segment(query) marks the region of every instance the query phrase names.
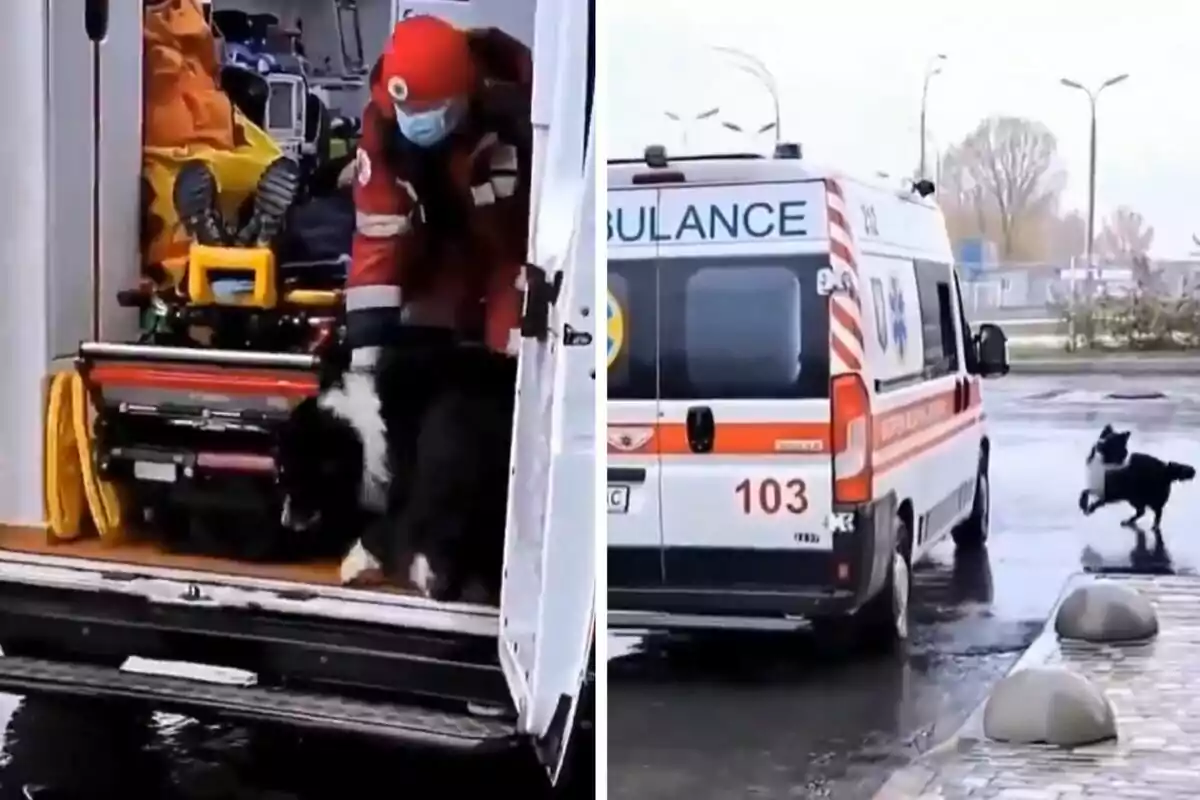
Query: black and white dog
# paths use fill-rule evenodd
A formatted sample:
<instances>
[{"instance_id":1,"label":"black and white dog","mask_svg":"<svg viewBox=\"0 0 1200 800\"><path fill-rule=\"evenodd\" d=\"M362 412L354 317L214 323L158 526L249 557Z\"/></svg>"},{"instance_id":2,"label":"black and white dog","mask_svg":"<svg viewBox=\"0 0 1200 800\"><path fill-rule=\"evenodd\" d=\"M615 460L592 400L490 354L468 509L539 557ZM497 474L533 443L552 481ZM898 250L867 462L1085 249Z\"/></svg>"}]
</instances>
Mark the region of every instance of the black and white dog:
<instances>
[{"instance_id":1,"label":"black and white dog","mask_svg":"<svg viewBox=\"0 0 1200 800\"><path fill-rule=\"evenodd\" d=\"M476 346L448 343L397 348L383 353L373 373L347 371L325 382L320 395L297 406L280 438L279 465L284 498L283 525L297 531L320 525L331 537L351 531L340 575L343 584L359 584L387 579L411 586L425 596L440 600L496 600L501 577L517 359Z\"/></svg>"},{"instance_id":2,"label":"black and white dog","mask_svg":"<svg viewBox=\"0 0 1200 800\"><path fill-rule=\"evenodd\" d=\"M1118 432L1107 424L1087 457L1086 486L1079 498L1080 510L1089 515L1101 506L1116 502L1128 502L1134 509L1134 515L1121 524L1134 527L1148 509L1154 513L1153 530L1159 531L1163 511L1170 497L1171 487L1174 482L1192 480L1196 473L1192 466L1175 462L1166 462L1144 453L1130 453L1128 447L1131 431Z\"/></svg>"}]
</instances>

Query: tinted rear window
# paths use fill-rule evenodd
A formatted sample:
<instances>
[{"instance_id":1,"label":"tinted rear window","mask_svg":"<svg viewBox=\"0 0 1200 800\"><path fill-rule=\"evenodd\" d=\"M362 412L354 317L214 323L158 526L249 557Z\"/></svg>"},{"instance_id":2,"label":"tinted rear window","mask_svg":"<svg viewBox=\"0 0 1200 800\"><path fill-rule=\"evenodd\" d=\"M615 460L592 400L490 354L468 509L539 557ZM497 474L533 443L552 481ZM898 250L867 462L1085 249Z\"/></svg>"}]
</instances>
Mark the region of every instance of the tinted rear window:
<instances>
[{"instance_id":1,"label":"tinted rear window","mask_svg":"<svg viewBox=\"0 0 1200 800\"><path fill-rule=\"evenodd\" d=\"M796 384L801 374L801 335L803 320L800 280L791 270L780 266L750 266L741 269L701 268L688 277L682 289L683 320L681 342L671 342L682 345L683 375L677 375L685 392L697 397L749 396L773 396Z\"/></svg>"}]
</instances>

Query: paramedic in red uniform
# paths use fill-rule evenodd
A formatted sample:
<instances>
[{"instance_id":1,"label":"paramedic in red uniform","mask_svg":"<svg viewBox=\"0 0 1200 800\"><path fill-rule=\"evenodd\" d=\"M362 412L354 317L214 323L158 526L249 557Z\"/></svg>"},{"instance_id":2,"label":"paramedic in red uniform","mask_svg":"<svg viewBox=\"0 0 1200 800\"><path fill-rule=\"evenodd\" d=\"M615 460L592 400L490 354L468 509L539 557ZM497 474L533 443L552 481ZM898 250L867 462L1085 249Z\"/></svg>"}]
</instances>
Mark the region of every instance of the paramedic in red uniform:
<instances>
[{"instance_id":1,"label":"paramedic in red uniform","mask_svg":"<svg viewBox=\"0 0 1200 800\"><path fill-rule=\"evenodd\" d=\"M523 293L517 286L528 247L531 53L523 44L495 29L463 31L436 17L416 15L398 23L370 78L370 100L364 112L354 188L356 227L346 291L347 335L354 368L371 368L381 348L401 339L405 325L452 330L501 352L515 354Z\"/></svg>"}]
</instances>

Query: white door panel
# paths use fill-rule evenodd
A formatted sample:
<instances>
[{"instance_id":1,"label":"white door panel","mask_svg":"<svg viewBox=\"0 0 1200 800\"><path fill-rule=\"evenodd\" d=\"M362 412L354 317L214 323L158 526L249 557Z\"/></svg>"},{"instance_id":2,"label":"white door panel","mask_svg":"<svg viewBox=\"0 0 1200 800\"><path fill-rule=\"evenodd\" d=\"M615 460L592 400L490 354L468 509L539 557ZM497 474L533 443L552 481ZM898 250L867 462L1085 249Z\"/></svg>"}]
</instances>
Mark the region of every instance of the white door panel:
<instances>
[{"instance_id":1,"label":"white door panel","mask_svg":"<svg viewBox=\"0 0 1200 800\"><path fill-rule=\"evenodd\" d=\"M661 464L664 564L666 583L696 585L755 582L756 576L739 574L753 568L760 580L784 582L803 579L784 568L771 577L751 566L759 558L749 552L832 552L832 536L826 525L831 506L832 460L830 456L828 314L827 299L818 291L820 270L829 263L825 254L718 256L659 259L660 390L658 444ZM740 567L722 563L718 548L741 560Z\"/></svg>"},{"instance_id":2,"label":"white door panel","mask_svg":"<svg viewBox=\"0 0 1200 800\"><path fill-rule=\"evenodd\" d=\"M553 783L563 770L587 673L593 638L597 531L595 521L597 446L595 439L596 279L595 120L587 120L585 105L594 83L588 65L594 42L589 4L538 4L534 47L534 151L538 165L533 183L530 261L552 275L562 272L561 292L549 310L546 340L530 337L521 339L513 455L500 612L499 656L518 713L520 730L535 738L537 752Z\"/></svg>"},{"instance_id":3,"label":"white door panel","mask_svg":"<svg viewBox=\"0 0 1200 800\"><path fill-rule=\"evenodd\" d=\"M879 496L896 487L898 503L908 499L913 506L915 542L920 545L934 532L922 525L922 519L955 490L961 471L956 439L951 433L958 422L954 409L954 394L960 379L956 374L887 392L878 399L874 425L874 463L876 482L875 495Z\"/></svg>"},{"instance_id":4,"label":"white door panel","mask_svg":"<svg viewBox=\"0 0 1200 800\"><path fill-rule=\"evenodd\" d=\"M661 568L645 566L658 560L645 551L658 551L662 544L661 475L657 433L659 414L657 395L658 369L658 307L657 246L636 233L657 215L658 190L625 189L608 192L607 333L606 340L608 385L607 454L609 510L607 515L609 548L620 548L610 556L610 583L627 585L661 581ZM618 209L638 211L618 220ZM626 572L624 564L634 565Z\"/></svg>"},{"instance_id":5,"label":"white door panel","mask_svg":"<svg viewBox=\"0 0 1200 800\"><path fill-rule=\"evenodd\" d=\"M664 438L662 503L664 508L663 547L710 547L773 550L832 551L832 536L825 523L831 510L831 457L828 452L829 406L825 400L780 403L724 401L711 404L715 432L712 452L686 453L689 402L669 401L662 402Z\"/></svg>"},{"instance_id":6,"label":"white door panel","mask_svg":"<svg viewBox=\"0 0 1200 800\"><path fill-rule=\"evenodd\" d=\"M608 545L620 547L661 547L660 465L654 435L656 407L653 402L618 402L608 403L607 451L608 493Z\"/></svg>"}]
</instances>

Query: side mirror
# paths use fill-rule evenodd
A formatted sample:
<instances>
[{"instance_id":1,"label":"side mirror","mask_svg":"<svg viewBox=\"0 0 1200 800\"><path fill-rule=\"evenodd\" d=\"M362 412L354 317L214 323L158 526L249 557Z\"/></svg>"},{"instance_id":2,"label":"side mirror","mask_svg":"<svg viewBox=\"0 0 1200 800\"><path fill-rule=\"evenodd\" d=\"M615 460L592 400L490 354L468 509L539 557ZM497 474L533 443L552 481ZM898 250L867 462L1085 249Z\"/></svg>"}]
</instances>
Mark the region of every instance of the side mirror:
<instances>
[{"instance_id":1,"label":"side mirror","mask_svg":"<svg viewBox=\"0 0 1200 800\"><path fill-rule=\"evenodd\" d=\"M984 377L1007 375L1010 369L1007 337L999 326L989 323L983 323L974 338L978 357L977 362L978 374Z\"/></svg>"}]
</instances>

